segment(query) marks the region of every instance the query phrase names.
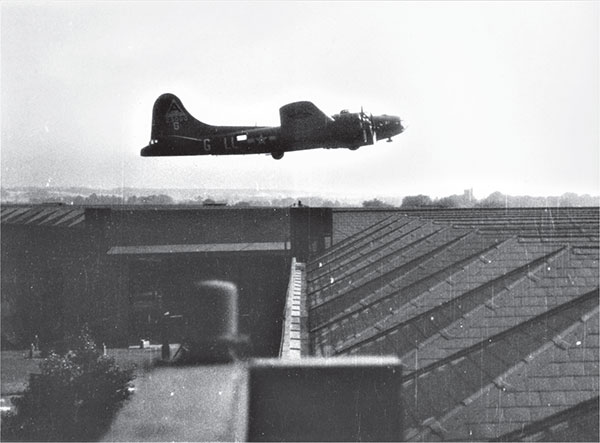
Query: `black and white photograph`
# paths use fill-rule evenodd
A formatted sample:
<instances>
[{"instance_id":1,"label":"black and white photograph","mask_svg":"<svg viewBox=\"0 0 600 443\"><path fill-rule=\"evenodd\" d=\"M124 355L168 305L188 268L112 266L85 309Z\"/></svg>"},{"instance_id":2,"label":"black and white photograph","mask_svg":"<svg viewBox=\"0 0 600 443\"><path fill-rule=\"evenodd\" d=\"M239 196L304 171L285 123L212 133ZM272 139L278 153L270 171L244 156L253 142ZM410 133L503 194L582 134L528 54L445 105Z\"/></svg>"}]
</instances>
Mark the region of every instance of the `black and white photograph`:
<instances>
[{"instance_id":1,"label":"black and white photograph","mask_svg":"<svg viewBox=\"0 0 600 443\"><path fill-rule=\"evenodd\" d=\"M27 1L0 1L0 149L1 441L122 441L135 442L274 441L600 441L600 1Z\"/></svg>"}]
</instances>

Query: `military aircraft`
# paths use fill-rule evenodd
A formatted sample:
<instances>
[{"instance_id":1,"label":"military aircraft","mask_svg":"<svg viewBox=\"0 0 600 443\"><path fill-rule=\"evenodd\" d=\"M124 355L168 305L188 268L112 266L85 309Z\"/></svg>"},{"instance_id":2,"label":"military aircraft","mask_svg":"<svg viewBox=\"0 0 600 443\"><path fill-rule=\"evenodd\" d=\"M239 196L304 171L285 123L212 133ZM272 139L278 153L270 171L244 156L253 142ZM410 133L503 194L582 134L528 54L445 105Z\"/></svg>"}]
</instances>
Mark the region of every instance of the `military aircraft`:
<instances>
[{"instance_id":1,"label":"military aircraft","mask_svg":"<svg viewBox=\"0 0 600 443\"><path fill-rule=\"evenodd\" d=\"M281 159L285 152L321 148L347 148L353 150L365 145L370 145L381 139L388 139L403 132L404 128L399 117L384 115L378 116L366 115L361 108L361 113L351 113L346 110L330 117L323 113L312 102L302 101L288 104L280 108L280 127L253 126L212 126L196 120L184 107L179 98L172 94L163 94L156 101L153 108L151 139L149 145L141 149L141 156L230 155L261 154L270 154L275 159Z\"/></svg>"}]
</instances>

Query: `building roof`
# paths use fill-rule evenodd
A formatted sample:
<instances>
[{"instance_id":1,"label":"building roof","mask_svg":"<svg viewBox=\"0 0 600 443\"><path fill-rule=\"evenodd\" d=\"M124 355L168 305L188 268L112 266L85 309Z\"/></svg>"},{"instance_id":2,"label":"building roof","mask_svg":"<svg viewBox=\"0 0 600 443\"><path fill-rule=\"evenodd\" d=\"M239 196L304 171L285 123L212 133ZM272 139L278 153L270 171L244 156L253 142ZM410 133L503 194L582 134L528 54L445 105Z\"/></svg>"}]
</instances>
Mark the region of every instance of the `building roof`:
<instances>
[{"instance_id":1,"label":"building roof","mask_svg":"<svg viewBox=\"0 0 600 443\"><path fill-rule=\"evenodd\" d=\"M136 379L136 393L124 405L101 440L106 442L123 441L159 441L241 441L245 440L247 415L243 401L246 397L247 385L246 368L242 365L193 365L178 367L159 367Z\"/></svg>"},{"instance_id":2,"label":"building roof","mask_svg":"<svg viewBox=\"0 0 600 443\"><path fill-rule=\"evenodd\" d=\"M578 242L599 241L600 207L551 207L547 208L472 208L450 209L425 209L419 210L385 209L380 210L351 208L335 208L333 215L348 219L348 223L334 223L334 238L344 238L359 233L377 220L396 218L410 216L447 223L454 226L476 229L483 233L500 237L515 235L531 241L558 242Z\"/></svg>"},{"instance_id":3,"label":"building roof","mask_svg":"<svg viewBox=\"0 0 600 443\"><path fill-rule=\"evenodd\" d=\"M407 415L407 438L411 440L485 440L497 438L585 401L598 397L598 291L593 291L567 305L557 308L465 350L459 354L404 378L404 398Z\"/></svg>"},{"instance_id":4,"label":"building roof","mask_svg":"<svg viewBox=\"0 0 600 443\"><path fill-rule=\"evenodd\" d=\"M285 242L260 242L256 243L240 243L196 244L178 244L156 245L130 246L114 246L109 249L107 255L134 255L157 254L196 253L236 252L284 251L289 250L289 245Z\"/></svg>"},{"instance_id":5,"label":"building roof","mask_svg":"<svg viewBox=\"0 0 600 443\"><path fill-rule=\"evenodd\" d=\"M3 206L0 207L1 215L1 223L11 225L20 225L54 227L70 228L83 226L85 219L85 211L83 208L59 205L35 205L29 206L13 205Z\"/></svg>"},{"instance_id":6,"label":"building roof","mask_svg":"<svg viewBox=\"0 0 600 443\"><path fill-rule=\"evenodd\" d=\"M410 440L467 440L500 439L538 423L546 424L598 395L598 319L599 253L597 235L585 222L578 228L575 221L568 225L569 237L557 226L547 231L538 224L534 236L528 220L479 220L475 229L467 223L451 223L393 213L332 247L307 265L310 336L313 352L323 355L395 355L400 357L405 367L404 395L406 411L406 438Z\"/></svg>"},{"instance_id":7,"label":"building roof","mask_svg":"<svg viewBox=\"0 0 600 443\"><path fill-rule=\"evenodd\" d=\"M42 203L38 204L1 204L1 225L20 225L54 227L85 227L86 211L90 211L99 210L107 210L115 214L122 214L127 212L160 211L172 213L176 211L182 212L203 211L212 211L245 212L252 211L271 212L275 213L288 211L290 208L278 207L248 207L220 206L216 207L196 205L77 205L68 205L60 203Z\"/></svg>"}]
</instances>

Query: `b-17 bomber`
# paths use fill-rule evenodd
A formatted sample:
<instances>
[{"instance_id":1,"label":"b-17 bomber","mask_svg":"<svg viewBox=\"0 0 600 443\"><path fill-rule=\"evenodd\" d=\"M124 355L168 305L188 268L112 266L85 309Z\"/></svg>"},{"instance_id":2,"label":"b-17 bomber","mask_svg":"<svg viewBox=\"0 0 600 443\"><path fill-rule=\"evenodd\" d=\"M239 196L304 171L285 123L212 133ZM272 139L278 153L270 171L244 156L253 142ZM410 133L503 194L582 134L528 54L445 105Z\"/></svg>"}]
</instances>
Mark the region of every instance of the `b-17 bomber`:
<instances>
[{"instance_id":1,"label":"b-17 bomber","mask_svg":"<svg viewBox=\"0 0 600 443\"><path fill-rule=\"evenodd\" d=\"M184 107L179 98L172 94L163 94L156 101L153 108L151 138L149 145L141 149L141 156L148 157L202 155L228 155L269 154L275 159L281 159L285 152L321 148L329 149L344 148L355 150L362 146L374 144L378 140L386 139L390 142L392 137L403 132L404 128L399 117L387 115L373 116L363 112L351 113L346 110L329 117L309 101L294 102L280 108L280 127L254 126L213 126L195 119Z\"/></svg>"}]
</instances>

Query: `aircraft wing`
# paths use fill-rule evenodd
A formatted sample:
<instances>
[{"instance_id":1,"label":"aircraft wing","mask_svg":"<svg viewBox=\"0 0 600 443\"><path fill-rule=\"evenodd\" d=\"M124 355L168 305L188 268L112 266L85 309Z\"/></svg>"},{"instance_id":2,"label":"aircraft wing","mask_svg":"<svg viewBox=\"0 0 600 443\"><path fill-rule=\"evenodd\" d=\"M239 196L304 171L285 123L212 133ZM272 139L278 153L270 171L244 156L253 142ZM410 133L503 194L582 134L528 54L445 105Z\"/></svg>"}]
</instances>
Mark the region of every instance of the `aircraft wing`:
<instances>
[{"instance_id":1,"label":"aircraft wing","mask_svg":"<svg viewBox=\"0 0 600 443\"><path fill-rule=\"evenodd\" d=\"M315 106L312 102L304 101L286 104L280 108L280 117L282 133L291 138L301 138L312 132L325 128L332 119Z\"/></svg>"}]
</instances>

